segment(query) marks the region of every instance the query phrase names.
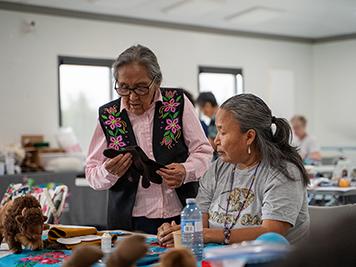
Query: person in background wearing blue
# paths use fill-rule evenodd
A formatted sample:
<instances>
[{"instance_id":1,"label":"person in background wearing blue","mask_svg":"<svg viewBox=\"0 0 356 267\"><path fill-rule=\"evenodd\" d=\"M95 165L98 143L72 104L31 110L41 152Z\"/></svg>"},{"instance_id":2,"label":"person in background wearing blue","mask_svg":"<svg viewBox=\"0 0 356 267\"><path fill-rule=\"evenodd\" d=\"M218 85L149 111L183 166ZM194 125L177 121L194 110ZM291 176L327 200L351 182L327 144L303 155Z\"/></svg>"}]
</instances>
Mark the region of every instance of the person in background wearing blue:
<instances>
[{"instance_id":1,"label":"person in background wearing blue","mask_svg":"<svg viewBox=\"0 0 356 267\"><path fill-rule=\"evenodd\" d=\"M197 104L201 112L210 119L210 122L208 126L207 132L207 136L215 152L214 155L214 161L218 156L216 152L216 145L214 144L214 140L217 134L217 130L215 124L215 119L216 113L219 107L215 97L213 93L211 92L204 92L200 93L196 101Z\"/></svg>"},{"instance_id":2,"label":"person in background wearing blue","mask_svg":"<svg viewBox=\"0 0 356 267\"><path fill-rule=\"evenodd\" d=\"M185 89L182 89L184 94L185 94L185 95L190 101L193 105L195 108L195 101L193 96L190 92ZM207 138L208 136L208 126L204 121L200 120L201 125L204 132L206 136Z\"/></svg>"},{"instance_id":3,"label":"person in background wearing blue","mask_svg":"<svg viewBox=\"0 0 356 267\"><path fill-rule=\"evenodd\" d=\"M294 244L306 238L309 232L309 218L306 186L310 182L302 161L295 147L291 146L289 142L292 132L287 120L272 116L271 111L263 100L252 94L239 94L227 100L219 109L216 116L217 135L214 141L220 157L214 162L200 180L200 186L196 200L203 213L203 234L205 243L221 243L225 244L236 243L248 240L253 240L265 233L272 232L280 234L286 237L290 243ZM172 232L181 229L179 225L165 223L158 228L158 239L161 244L169 246L173 243Z\"/></svg>"}]
</instances>

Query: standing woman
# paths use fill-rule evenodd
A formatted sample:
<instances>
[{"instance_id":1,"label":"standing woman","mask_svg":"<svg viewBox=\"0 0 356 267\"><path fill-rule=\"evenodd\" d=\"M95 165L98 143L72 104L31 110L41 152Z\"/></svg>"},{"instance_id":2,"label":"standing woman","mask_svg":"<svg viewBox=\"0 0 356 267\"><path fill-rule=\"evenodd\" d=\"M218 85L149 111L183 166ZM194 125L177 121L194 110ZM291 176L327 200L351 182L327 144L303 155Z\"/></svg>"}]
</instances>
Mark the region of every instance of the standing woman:
<instances>
[{"instance_id":1,"label":"standing woman","mask_svg":"<svg viewBox=\"0 0 356 267\"><path fill-rule=\"evenodd\" d=\"M309 181L301 158L294 147L289 144L291 133L291 128L285 119L273 117L269 108L260 98L251 94L240 94L229 99L221 106L216 116L216 124L218 132L215 141L219 157L200 180L200 186L197 201L203 213L204 241L227 244L256 239L260 235L267 232L274 232L284 235L291 243L295 243L307 236L309 229L309 219L306 187ZM161 243L168 245L172 244L172 231L177 230L178 226L163 224L158 230L158 237Z\"/></svg>"},{"instance_id":2,"label":"standing woman","mask_svg":"<svg viewBox=\"0 0 356 267\"><path fill-rule=\"evenodd\" d=\"M179 89L161 88L162 74L155 54L148 48L140 45L136 45L129 48L119 55L113 65L115 81L115 89L118 94L119 98L106 104L99 108L99 121L90 145L85 171L87 180L92 188L96 190L109 190L108 209L108 228L141 231L156 235L158 226L167 221L179 223L179 216L186 198L196 196L199 178L207 169L211 160L213 151L201 128L199 120L191 103ZM163 179L163 184L152 184L146 189L141 183L141 179L131 166L133 161L131 154L120 155L112 159L104 158L103 151L107 148L121 150L133 145L139 145L149 158L157 161L166 167L157 172Z\"/></svg>"}]
</instances>

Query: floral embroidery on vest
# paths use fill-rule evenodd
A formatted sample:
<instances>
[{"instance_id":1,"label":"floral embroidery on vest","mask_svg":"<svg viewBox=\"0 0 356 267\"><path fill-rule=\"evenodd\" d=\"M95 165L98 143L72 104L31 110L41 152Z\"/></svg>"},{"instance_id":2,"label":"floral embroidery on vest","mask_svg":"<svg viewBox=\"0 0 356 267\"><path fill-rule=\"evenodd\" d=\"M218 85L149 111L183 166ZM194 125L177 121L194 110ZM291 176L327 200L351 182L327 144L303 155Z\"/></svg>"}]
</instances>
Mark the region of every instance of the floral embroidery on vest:
<instances>
[{"instance_id":1,"label":"floral embroidery on vest","mask_svg":"<svg viewBox=\"0 0 356 267\"><path fill-rule=\"evenodd\" d=\"M128 145L123 141L123 136L121 135L124 135L128 133L127 129L126 131L127 126L126 122L121 119L120 115L121 113L117 111L117 109L116 105L111 106L113 107L105 108L105 113L101 115L102 119L105 119L104 123L106 130L109 134L110 135L110 139L109 148L114 148L112 149L118 150L122 149Z\"/></svg>"},{"instance_id":2,"label":"floral embroidery on vest","mask_svg":"<svg viewBox=\"0 0 356 267\"><path fill-rule=\"evenodd\" d=\"M163 104L159 111L159 117L162 121L162 125L164 128L164 135L160 144L163 146L167 146L170 150L174 144L178 142L178 140L182 134L181 131L181 123L179 120L179 114L180 112L177 106L181 105L181 101L182 95L175 96L177 91L173 90L168 90L162 96L163 100Z\"/></svg>"}]
</instances>

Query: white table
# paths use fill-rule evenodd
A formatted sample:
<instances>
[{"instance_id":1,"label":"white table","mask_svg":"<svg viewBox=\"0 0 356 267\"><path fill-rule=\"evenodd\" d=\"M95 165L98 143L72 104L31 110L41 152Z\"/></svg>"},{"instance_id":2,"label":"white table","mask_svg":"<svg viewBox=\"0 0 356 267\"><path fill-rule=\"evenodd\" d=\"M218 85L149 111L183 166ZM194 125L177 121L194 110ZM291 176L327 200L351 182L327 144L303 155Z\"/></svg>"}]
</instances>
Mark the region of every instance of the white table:
<instances>
[{"instance_id":1,"label":"white table","mask_svg":"<svg viewBox=\"0 0 356 267\"><path fill-rule=\"evenodd\" d=\"M308 172L312 172L313 174L317 174L317 173L322 175L323 176L331 178L334 172L336 165L305 165L305 169L306 168Z\"/></svg>"},{"instance_id":2,"label":"white table","mask_svg":"<svg viewBox=\"0 0 356 267\"><path fill-rule=\"evenodd\" d=\"M314 166L314 170L319 173L331 173L335 170L335 166L337 165L322 165L318 166Z\"/></svg>"},{"instance_id":3,"label":"white table","mask_svg":"<svg viewBox=\"0 0 356 267\"><path fill-rule=\"evenodd\" d=\"M356 186L346 187L331 186L329 187L324 187L308 188L308 192L312 193L323 194L334 194L345 196L356 196Z\"/></svg>"},{"instance_id":4,"label":"white table","mask_svg":"<svg viewBox=\"0 0 356 267\"><path fill-rule=\"evenodd\" d=\"M355 197L356 197L356 186L345 187L331 186L329 187L322 187L308 188L308 193L310 193L314 195L323 195L327 196L328 195L333 197L336 199L341 199L341 203L344 204L351 203L355 202L350 198Z\"/></svg>"},{"instance_id":5,"label":"white table","mask_svg":"<svg viewBox=\"0 0 356 267\"><path fill-rule=\"evenodd\" d=\"M9 254L10 254L9 248L7 244L5 243L1 243L0 250L0 258L5 256Z\"/></svg>"}]
</instances>

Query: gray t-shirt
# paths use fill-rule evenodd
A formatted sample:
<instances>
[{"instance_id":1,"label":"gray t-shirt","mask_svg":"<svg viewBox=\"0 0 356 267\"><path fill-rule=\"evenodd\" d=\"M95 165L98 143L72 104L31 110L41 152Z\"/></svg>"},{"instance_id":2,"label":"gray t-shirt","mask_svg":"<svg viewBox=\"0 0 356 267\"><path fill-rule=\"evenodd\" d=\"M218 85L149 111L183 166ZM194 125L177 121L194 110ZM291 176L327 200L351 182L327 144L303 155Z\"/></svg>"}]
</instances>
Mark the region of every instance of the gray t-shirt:
<instances>
[{"instance_id":1,"label":"gray t-shirt","mask_svg":"<svg viewBox=\"0 0 356 267\"><path fill-rule=\"evenodd\" d=\"M252 227L261 225L263 220L276 220L286 222L292 225L285 237L293 244L307 237L309 230L309 217L307 201L307 192L303 182L301 173L294 164L287 162L286 166L290 174L295 180L289 179L279 171L261 162L256 173L256 177L246 203L234 228ZM233 178L233 185L231 191L231 183L232 173L235 165L224 162L220 159L217 159L200 180L200 185L197 198L197 202L204 213L209 213L209 228L223 228L226 219L229 227L233 221L234 221L243 202L247 195L248 189L251 183L252 177L258 165L248 168L240 170L237 166ZM231 195L227 216L226 215L227 200L230 193Z\"/></svg>"}]
</instances>

